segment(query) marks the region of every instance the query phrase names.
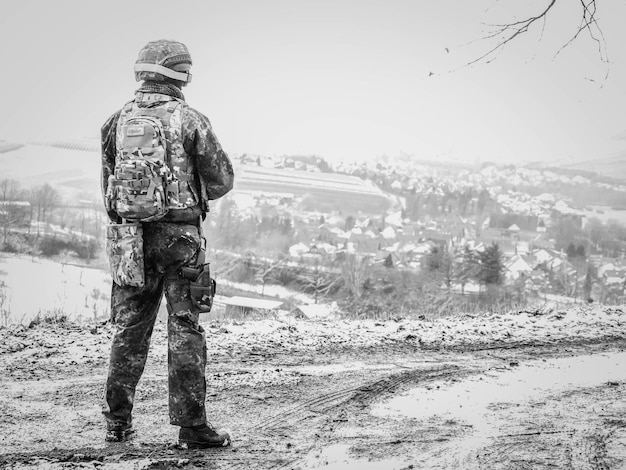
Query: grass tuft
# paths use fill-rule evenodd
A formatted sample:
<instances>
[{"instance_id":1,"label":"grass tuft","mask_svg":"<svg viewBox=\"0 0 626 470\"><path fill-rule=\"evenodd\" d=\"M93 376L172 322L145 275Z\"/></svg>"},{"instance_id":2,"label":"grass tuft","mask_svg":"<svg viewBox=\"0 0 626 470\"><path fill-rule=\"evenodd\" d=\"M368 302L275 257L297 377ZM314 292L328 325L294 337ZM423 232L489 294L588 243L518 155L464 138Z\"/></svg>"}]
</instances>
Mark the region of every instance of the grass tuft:
<instances>
[{"instance_id":1,"label":"grass tuft","mask_svg":"<svg viewBox=\"0 0 626 470\"><path fill-rule=\"evenodd\" d=\"M60 309L53 309L55 310L43 312L39 311L37 315L29 322L28 327L29 329L41 325L68 326L71 322L69 316Z\"/></svg>"}]
</instances>

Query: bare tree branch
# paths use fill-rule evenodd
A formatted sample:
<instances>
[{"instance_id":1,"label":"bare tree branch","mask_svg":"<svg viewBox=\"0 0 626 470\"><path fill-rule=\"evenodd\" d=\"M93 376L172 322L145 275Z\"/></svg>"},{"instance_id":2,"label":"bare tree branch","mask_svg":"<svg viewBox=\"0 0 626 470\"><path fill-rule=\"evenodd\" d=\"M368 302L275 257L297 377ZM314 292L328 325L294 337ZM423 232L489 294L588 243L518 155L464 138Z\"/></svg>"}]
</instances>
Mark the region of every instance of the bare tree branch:
<instances>
[{"instance_id":1,"label":"bare tree branch","mask_svg":"<svg viewBox=\"0 0 626 470\"><path fill-rule=\"evenodd\" d=\"M541 30L541 35L543 36L548 15L556 4L558 0L550 0L544 9L537 14L518 21L510 22L512 23L489 25L493 29L482 39L487 40L497 40L496 44L486 52L475 59L467 63L466 67L481 61L489 63L495 58L496 53L500 51L508 44L529 31L531 27L541 20L543 23ZM598 46L598 52L602 61L608 64L608 58L606 52L606 42L604 36L597 20L597 7L596 0L579 0L581 5L581 20L576 31L570 40L569 40L556 52L555 57L564 49L577 39L583 32L587 32L592 40L596 42Z\"/></svg>"},{"instance_id":2,"label":"bare tree branch","mask_svg":"<svg viewBox=\"0 0 626 470\"><path fill-rule=\"evenodd\" d=\"M490 25L494 28L493 32L484 37L484 39L494 39L498 38L497 44L491 49L482 55L466 64L471 65L487 58L493 55L497 51L504 48L508 43L512 41L520 35L527 32L530 26L540 19L545 19L549 11L555 4L557 0L550 0L550 2L544 11L535 16L530 17L516 22L498 25ZM487 63L492 62L489 59Z\"/></svg>"},{"instance_id":3,"label":"bare tree branch","mask_svg":"<svg viewBox=\"0 0 626 470\"><path fill-rule=\"evenodd\" d=\"M583 31L587 31L589 34L592 40L596 42L598 46L598 53L600 56L602 61L608 63L608 58L606 55L606 42L602 31L597 21L596 16L597 9L596 4L596 0L580 0L583 12L580 24L576 32L571 39L560 48L555 55L555 57L564 49L577 39Z\"/></svg>"}]
</instances>

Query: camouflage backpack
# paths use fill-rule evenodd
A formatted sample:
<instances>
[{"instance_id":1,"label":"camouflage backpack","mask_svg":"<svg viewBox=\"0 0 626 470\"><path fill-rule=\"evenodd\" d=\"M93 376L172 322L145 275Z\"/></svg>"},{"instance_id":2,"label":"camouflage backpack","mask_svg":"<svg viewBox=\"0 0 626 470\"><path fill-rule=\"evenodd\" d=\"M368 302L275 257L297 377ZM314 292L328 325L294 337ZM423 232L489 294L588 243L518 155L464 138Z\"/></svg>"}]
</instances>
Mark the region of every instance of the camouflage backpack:
<instances>
[{"instance_id":1,"label":"camouflage backpack","mask_svg":"<svg viewBox=\"0 0 626 470\"><path fill-rule=\"evenodd\" d=\"M146 222L158 220L164 217L170 209L179 209L189 207L197 203L198 198L188 183L193 169L182 147L181 126L181 111L184 103L170 96L152 93L148 94L138 93L136 100L129 103L123 108L117 125L116 142L117 152L114 172L109 178L106 198L110 208L116 211L121 218L131 221ZM138 100L150 102L146 108L138 106Z\"/></svg>"}]
</instances>

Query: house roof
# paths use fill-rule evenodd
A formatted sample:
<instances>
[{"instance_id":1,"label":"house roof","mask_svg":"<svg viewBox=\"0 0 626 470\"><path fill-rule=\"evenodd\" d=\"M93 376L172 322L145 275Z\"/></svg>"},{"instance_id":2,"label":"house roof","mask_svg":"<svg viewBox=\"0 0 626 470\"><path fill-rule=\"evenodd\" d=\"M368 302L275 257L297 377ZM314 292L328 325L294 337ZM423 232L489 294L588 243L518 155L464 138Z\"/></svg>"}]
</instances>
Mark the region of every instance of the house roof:
<instances>
[{"instance_id":1,"label":"house roof","mask_svg":"<svg viewBox=\"0 0 626 470\"><path fill-rule=\"evenodd\" d=\"M396 237L396 234L392 227L387 226L381 233L384 239L392 239Z\"/></svg>"},{"instance_id":2,"label":"house roof","mask_svg":"<svg viewBox=\"0 0 626 470\"><path fill-rule=\"evenodd\" d=\"M523 272L531 272L532 268L521 256L515 255L509 260L505 263L505 267L511 271Z\"/></svg>"}]
</instances>

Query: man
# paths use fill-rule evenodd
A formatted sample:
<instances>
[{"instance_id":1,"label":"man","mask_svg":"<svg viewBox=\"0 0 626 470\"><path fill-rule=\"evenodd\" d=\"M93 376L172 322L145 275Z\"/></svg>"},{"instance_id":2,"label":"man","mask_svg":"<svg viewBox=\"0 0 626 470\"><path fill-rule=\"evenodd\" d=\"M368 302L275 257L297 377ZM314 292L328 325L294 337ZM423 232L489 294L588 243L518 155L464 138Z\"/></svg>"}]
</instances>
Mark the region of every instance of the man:
<instances>
[{"instance_id":1,"label":"man","mask_svg":"<svg viewBox=\"0 0 626 470\"><path fill-rule=\"evenodd\" d=\"M112 283L111 318L116 330L112 341L103 412L107 422L106 441L124 441L133 433L132 416L135 389L145 366L151 336L163 293L167 299L168 319L168 374L170 423L180 427L178 442L191 448L216 447L230 445L230 434L216 430L207 421L205 411L206 384L205 379L206 353L205 333L199 322L199 302L194 298L193 281L183 271L203 264L201 224L208 210L208 201L222 197L232 189L234 174L230 160L219 144L206 117L186 104L181 89L191 81L191 58L185 45L177 41L161 40L148 43L139 53L134 69L136 81L143 81L133 100L109 118L101 129L102 161L102 188L108 215L112 223L121 226L133 215L128 204L150 209L163 201L161 213L136 215L136 226L142 232L143 264L142 281L134 285ZM163 150L159 156L157 151L151 156L161 158L160 175L168 175L162 187L151 182L145 192L131 190L142 185L125 180L123 162L146 157L148 146ZM153 196L163 188L157 201L146 203L146 199ZM163 134L162 147L155 144L159 133ZM150 133L150 139L144 139L146 133Z\"/></svg>"}]
</instances>

